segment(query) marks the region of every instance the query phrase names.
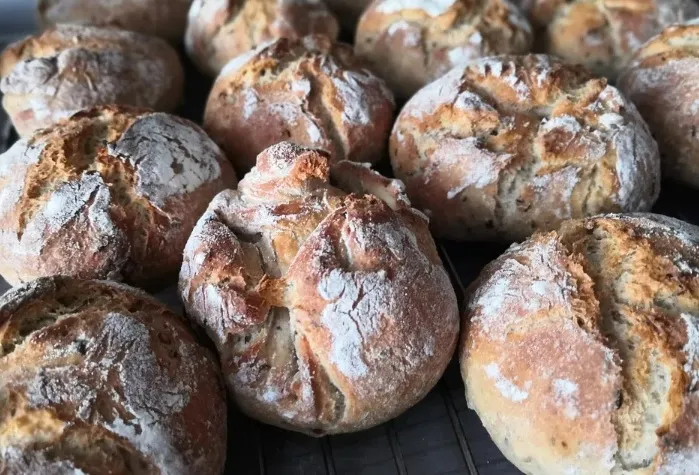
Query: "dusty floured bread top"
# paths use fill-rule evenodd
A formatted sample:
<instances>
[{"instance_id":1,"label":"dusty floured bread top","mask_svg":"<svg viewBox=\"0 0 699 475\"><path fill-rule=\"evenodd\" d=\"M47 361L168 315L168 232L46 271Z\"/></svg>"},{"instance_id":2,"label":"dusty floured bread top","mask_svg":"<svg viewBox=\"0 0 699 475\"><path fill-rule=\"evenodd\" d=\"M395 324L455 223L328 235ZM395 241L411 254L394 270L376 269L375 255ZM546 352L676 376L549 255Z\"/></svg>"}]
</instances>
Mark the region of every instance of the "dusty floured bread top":
<instances>
[{"instance_id":1,"label":"dusty floured bread top","mask_svg":"<svg viewBox=\"0 0 699 475\"><path fill-rule=\"evenodd\" d=\"M77 281L65 278L45 278L15 289L0 299L0 458L7 473L53 473L82 470L88 473L216 473L222 469L225 443L225 400L211 356L197 344L180 319L146 294L112 283L92 281Z\"/></svg>"},{"instance_id":2,"label":"dusty floured bread top","mask_svg":"<svg viewBox=\"0 0 699 475\"><path fill-rule=\"evenodd\" d=\"M374 42L379 41L400 45L402 50L417 49L422 50L429 81L441 76L453 67L480 57L506 53L523 54L530 50L533 38L531 28L524 14L508 0L382 0L373 4L364 15L360 32L366 44L357 44L358 51L366 50L366 56L370 58Z\"/></svg>"},{"instance_id":3,"label":"dusty floured bread top","mask_svg":"<svg viewBox=\"0 0 699 475\"><path fill-rule=\"evenodd\" d=\"M490 421L499 411L509 412L511 446L522 462L520 468L534 470L555 466L570 473L597 466L595 473L636 474L667 474L694 473L699 467L699 241L699 229L668 217L640 215L613 215L566 222L558 233L540 234L513 248L483 271L469 304L470 325L462 356L472 404L479 399L476 392L501 400L487 408L479 401L476 408ZM539 440L555 441L547 456L535 446Z\"/></svg>"},{"instance_id":4,"label":"dusty floured bread top","mask_svg":"<svg viewBox=\"0 0 699 475\"><path fill-rule=\"evenodd\" d=\"M334 40L337 36L339 28L337 21L322 0L194 0L189 13L189 22L185 41L188 51L195 54L202 63L204 58L211 63L223 65L231 57L255 48L262 44L280 37L295 38L313 33L323 33Z\"/></svg>"},{"instance_id":5,"label":"dusty floured bread top","mask_svg":"<svg viewBox=\"0 0 699 475\"><path fill-rule=\"evenodd\" d=\"M220 193L198 224L186 248L179 287L189 314L206 328L217 344L229 385L241 408L268 422L316 434L356 430L379 423L418 400L435 383L448 360L457 322L452 318L457 309L454 295L422 216L408 207L400 182L384 178L360 164L342 162L329 169L327 154L283 143L261 153L256 167L241 181L238 191ZM377 194L387 202L372 196L347 195L346 191ZM332 175L340 188L330 185Z\"/></svg>"},{"instance_id":6,"label":"dusty floured bread top","mask_svg":"<svg viewBox=\"0 0 699 475\"><path fill-rule=\"evenodd\" d=\"M161 228L157 231L166 234L176 230L183 216L172 207L197 190L220 179L224 160L218 147L195 124L165 113L155 113L119 106L106 106L77 114L53 128L40 131L31 138L18 141L0 157L0 243L6 250L25 257L46 257L55 251L55 246L87 246L81 252L96 252L107 247L116 249L128 242L131 247L131 258L137 260L147 251L154 223ZM78 236L92 230L94 238L87 242L79 241ZM130 252L124 252L119 258L126 258Z\"/></svg>"},{"instance_id":7,"label":"dusty floured bread top","mask_svg":"<svg viewBox=\"0 0 699 475\"><path fill-rule=\"evenodd\" d=\"M543 55L485 57L453 71L419 91L404 107L394 128L391 151L394 168L400 179L418 174L427 182L439 182L447 194L436 201L475 199L490 216L490 229L515 229L518 235L531 233L536 228L553 228L563 219L608 211L650 209L659 192L659 159L657 146L635 107L603 79L592 78L585 69L568 65ZM431 202L417 204L430 211Z\"/></svg>"},{"instance_id":8,"label":"dusty floured bread top","mask_svg":"<svg viewBox=\"0 0 699 475\"><path fill-rule=\"evenodd\" d=\"M284 38L264 45L229 62L221 72L211 96L225 102L227 107L242 109L244 119L254 120L271 115L280 117L291 127L305 129L302 139L310 145L330 151L335 160L357 160L364 152L363 147L354 146L364 129L372 129L380 116L390 115L393 105L393 96L383 81L364 68L362 62L355 58L350 47L333 42L323 36L308 36L295 42Z\"/></svg>"}]
</instances>

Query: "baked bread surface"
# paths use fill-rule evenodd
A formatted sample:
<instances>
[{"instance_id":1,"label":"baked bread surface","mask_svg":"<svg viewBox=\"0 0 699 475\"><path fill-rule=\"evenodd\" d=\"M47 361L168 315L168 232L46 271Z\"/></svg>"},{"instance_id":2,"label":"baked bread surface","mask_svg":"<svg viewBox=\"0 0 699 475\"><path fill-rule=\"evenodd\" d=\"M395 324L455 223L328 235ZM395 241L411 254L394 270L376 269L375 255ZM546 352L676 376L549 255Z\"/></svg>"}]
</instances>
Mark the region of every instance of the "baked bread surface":
<instances>
[{"instance_id":1,"label":"baked bread surface","mask_svg":"<svg viewBox=\"0 0 699 475\"><path fill-rule=\"evenodd\" d=\"M183 321L145 293L112 282L80 281L64 277L41 278L12 290L0 298L0 472L6 475L83 473L90 474L222 474L226 451L226 408L224 387L211 353L197 343Z\"/></svg>"},{"instance_id":2,"label":"baked bread surface","mask_svg":"<svg viewBox=\"0 0 699 475\"><path fill-rule=\"evenodd\" d=\"M529 474L690 474L699 471L699 256L699 228L659 215L630 214L601 216L565 222L558 232L541 233L515 246L487 267L472 287L465 317L460 359L469 405L475 409L499 448L522 471Z\"/></svg>"},{"instance_id":3,"label":"baked bread surface","mask_svg":"<svg viewBox=\"0 0 699 475\"><path fill-rule=\"evenodd\" d=\"M328 154L283 142L261 153L256 166L241 182L237 191L224 191L216 197L190 237L180 278L180 292L188 315L208 332L217 347L230 393L242 411L266 423L316 436L366 429L394 417L419 401L436 384L452 356L458 330L457 302L447 274L441 263L423 215L410 208L399 181L386 179L361 164L341 162L330 167Z\"/></svg>"},{"instance_id":4,"label":"baked bread surface","mask_svg":"<svg viewBox=\"0 0 699 475\"><path fill-rule=\"evenodd\" d=\"M39 128L47 127L81 110L104 104L122 104L150 108L161 111L171 111L178 105L182 97L184 76L182 66L175 50L164 40L114 28L101 28L73 25L60 25L44 31L41 35L27 38L10 45L0 56L0 90L3 94L3 105L20 135L27 136Z\"/></svg>"},{"instance_id":5,"label":"baked bread surface","mask_svg":"<svg viewBox=\"0 0 699 475\"><path fill-rule=\"evenodd\" d=\"M460 240L520 240L538 230L554 229L565 219L582 217L604 212L649 210L657 198L660 188L660 163L657 145L635 107L604 79L593 77L585 68L565 64L545 55L485 57L454 70L421 90L406 104L395 123L390 142L391 163L396 177L404 181L412 203L429 215L433 232L438 236Z\"/></svg>"}]
</instances>

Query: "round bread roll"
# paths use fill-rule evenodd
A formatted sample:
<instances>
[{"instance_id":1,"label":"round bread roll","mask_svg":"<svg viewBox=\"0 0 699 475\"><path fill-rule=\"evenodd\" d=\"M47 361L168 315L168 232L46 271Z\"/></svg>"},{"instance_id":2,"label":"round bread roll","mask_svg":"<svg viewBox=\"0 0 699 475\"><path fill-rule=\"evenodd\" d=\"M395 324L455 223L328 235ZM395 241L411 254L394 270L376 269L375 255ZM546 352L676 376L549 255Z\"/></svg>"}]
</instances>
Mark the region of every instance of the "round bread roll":
<instances>
[{"instance_id":1,"label":"round bread roll","mask_svg":"<svg viewBox=\"0 0 699 475\"><path fill-rule=\"evenodd\" d=\"M583 64L597 74L614 79L636 49L666 26L688 20L699 16L699 5L692 0L521 0L522 5L529 13L529 17L534 27L542 30L540 48L547 53L558 56L568 62Z\"/></svg>"},{"instance_id":2,"label":"round bread roll","mask_svg":"<svg viewBox=\"0 0 699 475\"><path fill-rule=\"evenodd\" d=\"M27 136L37 129L47 127L81 110L104 104L124 104L166 111L174 109L181 100L183 87L183 70L176 52L170 45L160 39L112 28L101 28L67 25L61 25L35 37L31 37L13 44L0 55L0 91L4 94L3 105L20 135Z\"/></svg>"},{"instance_id":3,"label":"round bread roll","mask_svg":"<svg viewBox=\"0 0 699 475\"><path fill-rule=\"evenodd\" d=\"M334 40L338 37L339 27L337 20L322 1L318 0L194 0L189 13L189 19L185 41L188 54L202 71L215 77L230 60L263 44L281 37L297 39L310 34L323 34Z\"/></svg>"},{"instance_id":4,"label":"round bread roll","mask_svg":"<svg viewBox=\"0 0 699 475\"><path fill-rule=\"evenodd\" d=\"M101 26L113 26L123 29L161 37L174 42L180 42L184 35L188 10L193 0L42 0L38 0L38 14L40 23L45 27L62 23Z\"/></svg>"},{"instance_id":5,"label":"round bread roll","mask_svg":"<svg viewBox=\"0 0 699 475\"><path fill-rule=\"evenodd\" d=\"M20 140L0 157L0 273L11 285L56 274L126 281L148 287L162 285L162 280L173 277L181 266L181 254L189 234L213 197L220 191L236 184L234 172L218 147L193 123L168 114L143 111L122 106L106 106L79 113L49 129L43 129L30 138Z\"/></svg>"},{"instance_id":6,"label":"round bread roll","mask_svg":"<svg viewBox=\"0 0 699 475\"><path fill-rule=\"evenodd\" d=\"M361 14L372 1L373 0L325 0L325 2L328 6L335 14L343 28L347 29L354 33L357 22Z\"/></svg>"},{"instance_id":7,"label":"round bread roll","mask_svg":"<svg viewBox=\"0 0 699 475\"><path fill-rule=\"evenodd\" d=\"M477 60L465 67L457 68L421 90L404 107L394 127L390 146L391 160L396 177L404 181L412 202L430 216L433 230L438 236L459 240L521 240L536 230L554 230L563 219L588 216L604 212L649 210L657 198L660 187L660 163L657 145L634 106L604 79L593 78L583 67L567 65L547 56L532 55L516 57L501 56Z\"/></svg>"},{"instance_id":8,"label":"round bread roll","mask_svg":"<svg viewBox=\"0 0 699 475\"><path fill-rule=\"evenodd\" d=\"M663 165L663 174L699 188L699 144L697 138L699 123L699 43L699 25L683 25L670 27L641 47L634 55L627 69L622 72L619 79L619 87L635 104L646 121L659 144Z\"/></svg>"},{"instance_id":9,"label":"round bread roll","mask_svg":"<svg viewBox=\"0 0 699 475\"><path fill-rule=\"evenodd\" d=\"M458 312L455 294L438 255L424 216L410 208L399 181L389 180L359 164L343 161L329 169L329 155L283 142L264 151L252 171L241 181L238 191L224 191L216 197L188 240L180 280L180 292L188 315L206 330L217 346L230 394L245 413L264 422L316 436L362 430L393 418L422 399L438 381L451 358L458 331Z\"/></svg>"},{"instance_id":10,"label":"round bread roll","mask_svg":"<svg viewBox=\"0 0 699 475\"><path fill-rule=\"evenodd\" d=\"M357 30L355 52L370 63L374 71L387 81L390 87L398 97L408 98L426 84L443 75L451 69L479 57L501 54L523 54L530 51L533 39L530 26L523 13L507 0L445 0L436 2L432 0L375 0L361 17Z\"/></svg>"},{"instance_id":11,"label":"round bread roll","mask_svg":"<svg viewBox=\"0 0 699 475\"><path fill-rule=\"evenodd\" d=\"M516 246L487 267L473 287L465 318L460 360L469 406L475 409L498 447L522 472L533 475L587 474L686 475L699 473L699 228L660 215L606 215L564 223L559 231L539 234Z\"/></svg>"},{"instance_id":12,"label":"round bread roll","mask_svg":"<svg viewBox=\"0 0 699 475\"><path fill-rule=\"evenodd\" d=\"M226 406L224 388L212 354L198 344L182 320L145 293L115 283L77 280L64 277L42 278L11 291L0 299L0 470L4 475L45 474L222 474L226 452Z\"/></svg>"},{"instance_id":13,"label":"round bread roll","mask_svg":"<svg viewBox=\"0 0 699 475\"><path fill-rule=\"evenodd\" d=\"M232 60L222 71L215 84L207 102L203 127L223 149L236 167L245 172L255 165L256 156L268 147L287 139L301 145L328 150L334 160L346 160L375 163L386 155L385 148L394 116L394 98L383 81L364 68L362 63L355 58L349 46L335 43L323 36L307 36L300 40L280 39Z\"/></svg>"}]
</instances>

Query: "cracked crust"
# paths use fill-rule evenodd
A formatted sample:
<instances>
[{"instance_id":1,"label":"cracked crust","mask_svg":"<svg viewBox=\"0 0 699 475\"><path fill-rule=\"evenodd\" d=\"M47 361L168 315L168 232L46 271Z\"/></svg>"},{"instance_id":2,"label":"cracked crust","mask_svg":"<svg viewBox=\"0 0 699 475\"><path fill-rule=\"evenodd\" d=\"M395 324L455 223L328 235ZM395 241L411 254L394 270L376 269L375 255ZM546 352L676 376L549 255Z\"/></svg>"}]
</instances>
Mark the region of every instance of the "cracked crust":
<instances>
[{"instance_id":1,"label":"cracked crust","mask_svg":"<svg viewBox=\"0 0 699 475\"><path fill-rule=\"evenodd\" d=\"M198 344L182 320L145 293L110 282L80 281L64 277L52 277L37 280L12 290L0 299L0 472L7 475L32 473L189 474L220 474L225 460L226 442L226 415L225 390L212 354Z\"/></svg>"},{"instance_id":2,"label":"cracked crust","mask_svg":"<svg viewBox=\"0 0 699 475\"><path fill-rule=\"evenodd\" d=\"M205 111L204 128L223 149L237 168L247 170L254 166L256 156L269 146L288 140L301 145L327 150L335 161L346 160L375 163L385 156L385 144L390 132L395 107L392 94L386 87L383 81L364 68L361 62L355 58L349 46L335 43L322 36L307 36L300 40L279 39L233 60L224 68L211 91Z\"/></svg>"},{"instance_id":3,"label":"cracked crust","mask_svg":"<svg viewBox=\"0 0 699 475\"><path fill-rule=\"evenodd\" d=\"M8 282L15 284L39 277L61 274L87 278L121 279L141 285L159 285L176 274L181 263L181 253L190 232L212 198L223 189L236 184L235 174L218 147L193 123L170 115L134 109L123 106L105 106L76 114L52 128L39 131L29 139L21 139L0 157L0 272Z\"/></svg>"},{"instance_id":4,"label":"cracked crust","mask_svg":"<svg viewBox=\"0 0 699 475\"><path fill-rule=\"evenodd\" d=\"M322 34L335 41L339 32L338 22L325 4L317 0L195 0L191 6L185 42L188 54L203 72L215 77L227 63L237 56L278 38L284 37L295 40L310 34Z\"/></svg>"},{"instance_id":5,"label":"cracked crust","mask_svg":"<svg viewBox=\"0 0 699 475\"><path fill-rule=\"evenodd\" d=\"M699 228L666 217L644 214L602 216L565 222L559 231L535 235L490 264L471 287L462 336L460 360L468 400L503 453L526 474L675 474L699 472L699 295Z\"/></svg>"},{"instance_id":6,"label":"cracked crust","mask_svg":"<svg viewBox=\"0 0 699 475\"><path fill-rule=\"evenodd\" d=\"M628 66L620 75L618 83L620 88L629 99L633 101L648 124L660 146L664 174L677 180L699 187L699 146L697 139L699 124L699 94L699 25L680 25L667 28L636 51Z\"/></svg>"},{"instance_id":7,"label":"cracked crust","mask_svg":"<svg viewBox=\"0 0 699 475\"><path fill-rule=\"evenodd\" d=\"M123 104L165 111L172 111L181 101L184 79L182 66L174 49L163 40L135 33L109 28L100 28L70 25L61 25L43 32L40 36L30 37L10 45L0 56L0 90L3 94L3 105L20 135L27 136L40 128L48 127L81 110L104 104Z\"/></svg>"},{"instance_id":8,"label":"cracked crust","mask_svg":"<svg viewBox=\"0 0 699 475\"><path fill-rule=\"evenodd\" d=\"M42 29L59 24L69 24L103 26L112 26L123 29L164 38L174 43L181 41L184 35L187 15L192 0L40 0L37 7L38 16Z\"/></svg>"},{"instance_id":9,"label":"cracked crust","mask_svg":"<svg viewBox=\"0 0 699 475\"><path fill-rule=\"evenodd\" d=\"M699 6L692 0L578 0L571 1L554 0L520 0L534 26L543 30L541 47L543 51L561 58L570 63L583 64L597 74L614 80L636 49L667 26L684 22L699 16Z\"/></svg>"},{"instance_id":10,"label":"cracked crust","mask_svg":"<svg viewBox=\"0 0 699 475\"><path fill-rule=\"evenodd\" d=\"M391 162L396 176L405 182L410 200L430 217L432 229L439 236L460 240L521 240L537 230L555 229L564 219L585 217L603 212L648 211L657 198L660 188L660 161L657 145L634 106L604 79L594 78L582 67L568 65L545 55L486 57L451 72L424 88L407 103L395 124L390 143Z\"/></svg>"},{"instance_id":11,"label":"cracked crust","mask_svg":"<svg viewBox=\"0 0 699 475\"><path fill-rule=\"evenodd\" d=\"M408 98L426 84L440 77L455 66L462 65L476 58L500 54L525 54L531 50L533 35L527 19L509 0L458 0L438 2L380 0L373 3L363 14L358 25L355 49L356 54L370 63L373 70L387 81L390 87L398 97Z\"/></svg>"},{"instance_id":12,"label":"cracked crust","mask_svg":"<svg viewBox=\"0 0 699 475\"><path fill-rule=\"evenodd\" d=\"M330 167L328 154L283 142L261 153L256 166L241 182L238 190L219 193L197 225L187 245L180 280L180 292L188 315L206 330L216 344L230 392L241 410L264 422L316 436L362 430L393 418L419 401L437 383L453 353L458 331L457 301L422 214L410 208L399 181L384 178L363 165L344 161Z\"/></svg>"}]
</instances>

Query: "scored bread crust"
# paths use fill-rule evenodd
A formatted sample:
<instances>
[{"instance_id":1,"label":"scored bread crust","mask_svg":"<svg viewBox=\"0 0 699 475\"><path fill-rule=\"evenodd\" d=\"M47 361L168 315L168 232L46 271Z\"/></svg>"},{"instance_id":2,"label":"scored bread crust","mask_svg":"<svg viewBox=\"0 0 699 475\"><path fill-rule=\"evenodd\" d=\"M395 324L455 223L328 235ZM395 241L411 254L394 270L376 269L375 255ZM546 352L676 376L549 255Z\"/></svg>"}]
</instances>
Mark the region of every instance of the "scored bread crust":
<instances>
[{"instance_id":1,"label":"scored bread crust","mask_svg":"<svg viewBox=\"0 0 699 475\"><path fill-rule=\"evenodd\" d=\"M636 49L667 26L686 21L699 16L699 6L692 0L525 0L521 2L528 12L530 20L535 27L544 30L541 36L542 50L572 63L583 64L597 74L614 79L627 62Z\"/></svg>"},{"instance_id":2,"label":"scored bread crust","mask_svg":"<svg viewBox=\"0 0 699 475\"><path fill-rule=\"evenodd\" d=\"M619 76L618 85L623 92L637 107L649 126L659 144L663 165L663 173L672 178L699 187L699 146L696 141L699 116L696 104L699 99L699 25L677 25L668 28L645 44L635 52L627 67Z\"/></svg>"},{"instance_id":3,"label":"scored bread crust","mask_svg":"<svg viewBox=\"0 0 699 475\"><path fill-rule=\"evenodd\" d=\"M255 165L255 157L269 146L287 140L306 146L325 149L331 153L333 159L375 163L385 156L385 143L390 131L395 107L392 95L382 80L366 70L347 45L335 43L325 37L316 35L297 40L283 38L262 46L229 62L216 81L208 99L204 119L204 128L228 155L229 159L241 170L248 170Z\"/></svg>"},{"instance_id":4,"label":"scored bread crust","mask_svg":"<svg viewBox=\"0 0 699 475\"><path fill-rule=\"evenodd\" d=\"M147 294L112 282L80 281L64 277L41 278L12 290L0 299L0 472L7 475L33 473L111 473L221 474L226 452L226 407L224 387L212 354L197 343L184 321Z\"/></svg>"},{"instance_id":5,"label":"scored bread crust","mask_svg":"<svg viewBox=\"0 0 699 475\"><path fill-rule=\"evenodd\" d=\"M20 135L27 136L37 129L49 126L81 110L103 104L124 104L171 112L179 103L182 96L184 76L182 66L174 49L163 40L113 28L100 28L72 25L60 25L35 36L19 41L9 46L0 56L0 90L3 94L3 105Z\"/></svg>"},{"instance_id":6,"label":"scored bread crust","mask_svg":"<svg viewBox=\"0 0 699 475\"><path fill-rule=\"evenodd\" d=\"M455 294L428 230L424 216L410 208L399 181L384 178L363 165L344 161L330 167L325 153L283 143L263 151L255 168L242 180L238 189L218 194L188 240L180 280L180 292L188 315L206 330L216 344L231 396L245 413L267 423L317 436L365 429L391 419L419 401L437 383L452 356L458 331L458 312Z\"/></svg>"},{"instance_id":7,"label":"scored bread crust","mask_svg":"<svg viewBox=\"0 0 699 475\"><path fill-rule=\"evenodd\" d=\"M174 43L182 40L185 30L187 15L192 0L118 0L118 4L113 0L39 0L37 8L38 17L41 27L45 28L59 24L69 24L103 26L112 26L122 29L160 37L167 39Z\"/></svg>"},{"instance_id":8,"label":"scored bread crust","mask_svg":"<svg viewBox=\"0 0 699 475\"><path fill-rule=\"evenodd\" d=\"M454 67L480 57L501 54L524 54L530 51L533 40L531 28L524 14L507 0L450 0L439 2L380 0L371 4L363 14L358 25L355 46L356 54L370 63L373 70L387 81L390 87L398 97L408 98L423 86L441 76Z\"/></svg>"},{"instance_id":9,"label":"scored bread crust","mask_svg":"<svg viewBox=\"0 0 699 475\"><path fill-rule=\"evenodd\" d=\"M643 214L601 216L565 222L558 232L541 233L516 246L488 266L470 289L469 302L464 316L460 360L468 400L503 453L526 474L663 474L698 473L699 467L699 277L699 228L662 216Z\"/></svg>"},{"instance_id":10,"label":"scored bread crust","mask_svg":"<svg viewBox=\"0 0 699 475\"><path fill-rule=\"evenodd\" d=\"M432 229L439 236L461 240L490 239L521 240L536 230L555 229L563 219L584 217L602 212L648 211L657 198L660 188L660 163L657 145L634 106L603 78L593 78L583 67L568 65L545 55L486 57L454 70L421 90L403 108L394 127L390 143L391 162L396 177L404 181L411 201L430 216Z\"/></svg>"},{"instance_id":11,"label":"scored bread crust","mask_svg":"<svg viewBox=\"0 0 699 475\"><path fill-rule=\"evenodd\" d=\"M0 158L0 273L12 285L39 277L59 274L90 278L120 279L152 287L175 275L181 263L181 253L190 232L212 198L220 191L236 184L234 171L219 149L197 125L175 116L119 106L104 106L73 115L53 128L41 130L30 138L18 141Z\"/></svg>"},{"instance_id":12,"label":"scored bread crust","mask_svg":"<svg viewBox=\"0 0 699 475\"><path fill-rule=\"evenodd\" d=\"M215 77L229 61L239 55L256 48L260 45L281 37L297 39L310 34L322 34L333 40L337 39L339 28L337 20L324 3L316 0L194 0L190 10L185 42L188 54L203 72Z\"/></svg>"}]
</instances>

